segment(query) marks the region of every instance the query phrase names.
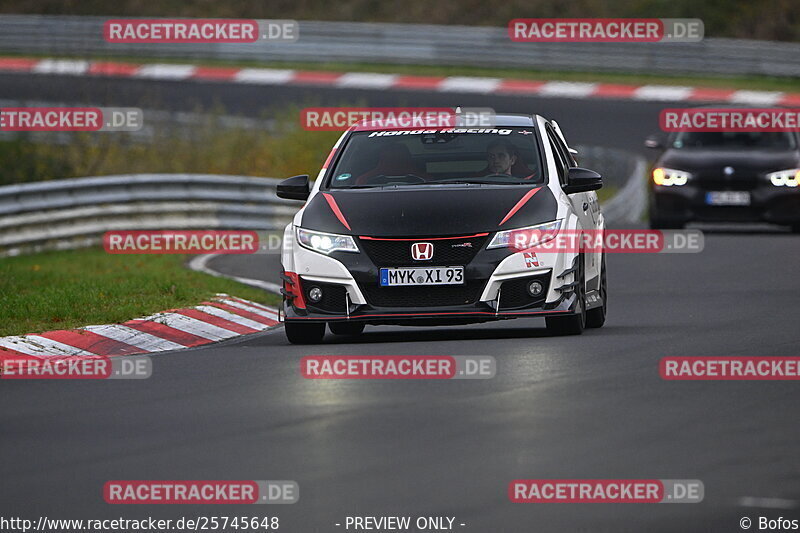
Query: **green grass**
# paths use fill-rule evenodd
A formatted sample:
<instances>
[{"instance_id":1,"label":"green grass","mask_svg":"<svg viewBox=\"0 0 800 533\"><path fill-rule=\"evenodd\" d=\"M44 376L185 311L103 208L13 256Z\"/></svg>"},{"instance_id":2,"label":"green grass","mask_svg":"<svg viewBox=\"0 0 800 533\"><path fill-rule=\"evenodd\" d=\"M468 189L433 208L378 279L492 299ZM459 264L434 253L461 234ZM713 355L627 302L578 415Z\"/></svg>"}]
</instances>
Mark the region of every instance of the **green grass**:
<instances>
[{"instance_id":1,"label":"green grass","mask_svg":"<svg viewBox=\"0 0 800 533\"><path fill-rule=\"evenodd\" d=\"M63 144L41 143L22 138L0 143L0 185L77 177L120 174L157 173L197 173L285 177L301 174L316 175L341 132L305 131L299 127L299 107L286 107L278 113L276 131L229 128L221 129L216 122L221 113L218 109L210 112L203 123L191 128L178 126L157 129L154 137L147 142L132 142L123 134L72 133Z\"/></svg>"},{"instance_id":2,"label":"green grass","mask_svg":"<svg viewBox=\"0 0 800 533\"><path fill-rule=\"evenodd\" d=\"M182 255L113 255L96 248L80 250L49 252L33 255L0 259L0 336L31 333L59 329L66 329L95 324L118 323L169 309L196 305L218 293L225 293L269 305L277 305L280 297L233 281L189 270L183 265L189 257Z\"/></svg>"},{"instance_id":3,"label":"green grass","mask_svg":"<svg viewBox=\"0 0 800 533\"><path fill-rule=\"evenodd\" d=\"M480 76L547 81L558 81L593 82L636 85L643 84L690 86L730 89L800 92L800 78L792 78L757 76L723 76L663 75L648 75L610 72L592 72L541 70L512 68L476 67L452 65L443 66L433 65L405 65L337 62L324 63L308 62L267 62L251 60L225 60L203 59L199 61L184 58L110 57L97 57L93 59L101 60L140 63L174 63L178 64L195 63L213 66L230 66L347 72L371 72L426 76ZM43 54L39 57L61 57L53 54ZM20 54L29 57L34 57L30 54Z\"/></svg>"}]
</instances>

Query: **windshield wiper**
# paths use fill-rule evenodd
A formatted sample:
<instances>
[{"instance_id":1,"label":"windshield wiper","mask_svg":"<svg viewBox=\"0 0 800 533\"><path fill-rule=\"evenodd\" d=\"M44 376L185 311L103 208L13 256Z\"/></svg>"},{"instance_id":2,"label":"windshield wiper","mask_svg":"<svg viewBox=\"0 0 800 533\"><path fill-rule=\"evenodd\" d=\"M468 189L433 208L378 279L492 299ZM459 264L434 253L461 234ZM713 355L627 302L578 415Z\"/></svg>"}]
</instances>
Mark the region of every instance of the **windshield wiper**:
<instances>
[{"instance_id":1,"label":"windshield wiper","mask_svg":"<svg viewBox=\"0 0 800 533\"><path fill-rule=\"evenodd\" d=\"M522 183L517 181L513 182L506 182L490 180L436 180L438 181L427 182L430 184L485 184L514 185L518 185Z\"/></svg>"},{"instance_id":2,"label":"windshield wiper","mask_svg":"<svg viewBox=\"0 0 800 533\"><path fill-rule=\"evenodd\" d=\"M389 179L396 179L411 178L421 180L417 183L423 183L427 181L423 178L415 174L408 173L410 174L396 175L382 175L374 176L370 179L374 180Z\"/></svg>"},{"instance_id":3,"label":"windshield wiper","mask_svg":"<svg viewBox=\"0 0 800 533\"><path fill-rule=\"evenodd\" d=\"M342 189L369 188L381 188L391 186L411 186L420 185L426 183L425 179L414 174L407 174L403 175L378 175L370 178L371 182L361 185L339 187L335 187ZM415 180L410 182L402 180L409 179Z\"/></svg>"}]
</instances>

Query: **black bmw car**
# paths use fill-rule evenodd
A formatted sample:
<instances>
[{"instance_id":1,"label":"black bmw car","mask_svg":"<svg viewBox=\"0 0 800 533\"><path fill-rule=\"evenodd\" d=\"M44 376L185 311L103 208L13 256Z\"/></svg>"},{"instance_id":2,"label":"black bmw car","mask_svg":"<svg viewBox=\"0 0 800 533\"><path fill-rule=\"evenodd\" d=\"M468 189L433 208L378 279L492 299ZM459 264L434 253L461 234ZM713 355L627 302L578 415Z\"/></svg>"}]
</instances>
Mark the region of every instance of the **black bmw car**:
<instances>
[{"instance_id":1,"label":"black bmw car","mask_svg":"<svg viewBox=\"0 0 800 533\"><path fill-rule=\"evenodd\" d=\"M652 136L646 140L646 146L663 150L656 160L650 175L649 215L651 229L677 229L689 222L765 222L790 226L794 232L800 232L800 142L796 132L675 132L668 137Z\"/></svg>"}]
</instances>

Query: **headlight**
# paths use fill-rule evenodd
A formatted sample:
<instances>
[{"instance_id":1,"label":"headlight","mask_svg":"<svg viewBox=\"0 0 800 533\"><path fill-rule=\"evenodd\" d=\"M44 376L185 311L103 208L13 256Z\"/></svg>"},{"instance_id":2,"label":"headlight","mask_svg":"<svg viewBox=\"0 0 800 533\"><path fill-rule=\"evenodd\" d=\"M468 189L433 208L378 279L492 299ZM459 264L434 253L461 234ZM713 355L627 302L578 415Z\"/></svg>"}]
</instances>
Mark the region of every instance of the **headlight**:
<instances>
[{"instance_id":1,"label":"headlight","mask_svg":"<svg viewBox=\"0 0 800 533\"><path fill-rule=\"evenodd\" d=\"M321 253L328 254L336 251L355 252L359 251L352 236L325 233L298 228L296 231L298 241L300 245L307 248Z\"/></svg>"},{"instance_id":2,"label":"headlight","mask_svg":"<svg viewBox=\"0 0 800 533\"><path fill-rule=\"evenodd\" d=\"M777 186L797 187L800 180L800 169L788 169L767 174L767 178L771 181L772 185Z\"/></svg>"},{"instance_id":3,"label":"headlight","mask_svg":"<svg viewBox=\"0 0 800 533\"><path fill-rule=\"evenodd\" d=\"M666 168L654 168L652 175L653 181L658 185L662 186L685 185L691 176L689 172Z\"/></svg>"},{"instance_id":4,"label":"headlight","mask_svg":"<svg viewBox=\"0 0 800 533\"><path fill-rule=\"evenodd\" d=\"M561 227L562 220L560 219L555 221L527 227L503 231L496 233L487 247L489 249L505 247L519 249L519 250L526 249L551 240L556 237Z\"/></svg>"}]
</instances>

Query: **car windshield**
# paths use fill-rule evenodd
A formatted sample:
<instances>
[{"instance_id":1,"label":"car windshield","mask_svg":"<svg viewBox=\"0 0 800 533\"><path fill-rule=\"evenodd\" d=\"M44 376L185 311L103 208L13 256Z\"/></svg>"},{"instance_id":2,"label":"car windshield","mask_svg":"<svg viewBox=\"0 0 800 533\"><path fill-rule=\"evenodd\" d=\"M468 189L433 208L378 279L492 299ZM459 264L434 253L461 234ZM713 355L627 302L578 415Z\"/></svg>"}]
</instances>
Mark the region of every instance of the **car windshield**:
<instances>
[{"instance_id":1,"label":"car windshield","mask_svg":"<svg viewBox=\"0 0 800 533\"><path fill-rule=\"evenodd\" d=\"M677 134L672 144L672 148L681 149L740 149L744 148L785 150L795 148L795 138L790 132L682 132Z\"/></svg>"},{"instance_id":2,"label":"car windshield","mask_svg":"<svg viewBox=\"0 0 800 533\"><path fill-rule=\"evenodd\" d=\"M393 186L438 186L448 184L487 184L510 185L540 183L544 180L536 135L532 128L452 128L429 130L398 130L354 132L345 146L341 156L329 175L327 186L331 188L367 188Z\"/></svg>"}]
</instances>

